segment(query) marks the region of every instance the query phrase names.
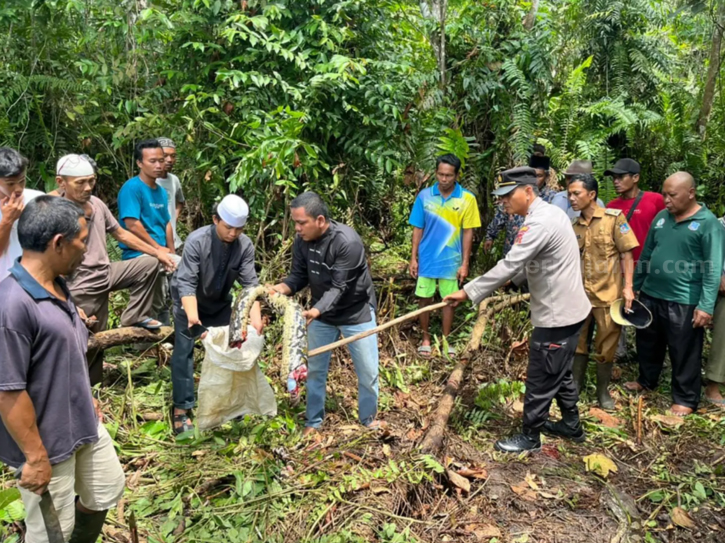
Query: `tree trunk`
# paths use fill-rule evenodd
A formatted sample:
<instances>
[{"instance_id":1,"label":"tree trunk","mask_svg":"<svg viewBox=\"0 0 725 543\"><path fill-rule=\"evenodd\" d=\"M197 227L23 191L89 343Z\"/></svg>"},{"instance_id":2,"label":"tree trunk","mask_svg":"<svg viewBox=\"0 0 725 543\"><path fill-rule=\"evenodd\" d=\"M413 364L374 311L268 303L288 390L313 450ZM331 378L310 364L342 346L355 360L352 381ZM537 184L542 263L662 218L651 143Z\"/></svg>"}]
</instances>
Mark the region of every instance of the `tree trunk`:
<instances>
[{"instance_id":1,"label":"tree trunk","mask_svg":"<svg viewBox=\"0 0 725 543\"><path fill-rule=\"evenodd\" d=\"M439 71L441 88L445 85L446 79L446 46L445 25L447 14L447 4L448 0L420 0L419 3L422 15L428 19L435 20L438 24L438 28L429 37L430 42L435 54Z\"/></svg>"},{"instance_id":2,"label":"tree trunk","mask_svg":"<svg viewBox=\"0 0 725 543\"><path fill-rule=\"evenodd\" d=\"M531 8L523 21L523 25L525 29L530 31L533 27L535 23L539 5L539 0L532 0Z\"/></svg>"},{"instance_id":3,"label":"tree trunk","mask_svg":"<svg viewBox=\"0 0 725 543\"><path fill-rule=\"evenodd\" d=\"M712 109L721 62L721 48L724 29L725 31L725 2L721 2L718 9L714 24L714 29L709 58L708 72L704 89L701 107L695 127L698 134L704 139L709 118Z\"/></svg>"},{"instance_id":4,"label":"tree trunk","mask_svg":"<svg viewBox=\"0 0 725 543\"><path fill-rule=\"evenodd\" d=\"M479 306L478 318L474 326L468 345L462 354L458 363L450 375L446 386L440 399L436 410L432 416L427 432L420 445L421 451L436 454L441 448L446 427L457 397L464 384L464 377L469 361L478 350L489 319L504 308L530 299L530 294L521 294L504 297L499 296L486 299ZM493 302L498 302L496 305L489 307Z\"/></svg>"},{"instance_id":5,"label":"tree trunk","mask_svg":"<svg viewBox=\"0 0 725 543\"><path fill-rule=\"evenodd\" d=\"M173 335L174 331L172 327L165 326L157 330L152 331L139 327L126 327L118 328L96 333L89 338L88 345L88 351L104 350L114 346L147 342L159 342Z\"/></svg>"}]
</instances>

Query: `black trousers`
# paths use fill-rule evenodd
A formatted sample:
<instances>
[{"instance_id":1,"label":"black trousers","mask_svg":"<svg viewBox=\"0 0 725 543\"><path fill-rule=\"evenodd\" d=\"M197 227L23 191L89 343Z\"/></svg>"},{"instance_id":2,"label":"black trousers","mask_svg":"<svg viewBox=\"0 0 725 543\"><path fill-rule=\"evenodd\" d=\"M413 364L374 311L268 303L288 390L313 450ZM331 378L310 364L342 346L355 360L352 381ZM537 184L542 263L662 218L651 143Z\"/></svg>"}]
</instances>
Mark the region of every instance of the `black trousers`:
<instances>
[{"instance_id":1,"label":"black trousers","mask_svg":"<svg viewBox=\"0 0 725 543\"><path fill-rule=\"evenodd\" d=\"M572 374L572 366L580 332L584 321L569 326L554 328L534 328L531 340L525 392L523 422L524 432L538 432L548 419L551 402L556 399L562 413L577 410L578 395Z\"/></svg>"},{"instance_id":2,"label":"black trousers","mask_svg":"<svg viewBox=\"0 0 725 543\"><path fill-rule=\"evenodd\" d=\"M696 306L680 304L652 297L642 293L639 300L652 312L653 320L648 328L637 330L636 340L639 368L639 384L647 389L656 389L664 362L666 350L668 350L672 368L672 396L675 404L696 409L700 400L701 388L701 370L704 335L704 328L693 328L692 321Z\"/></svg>"}]
</instances>

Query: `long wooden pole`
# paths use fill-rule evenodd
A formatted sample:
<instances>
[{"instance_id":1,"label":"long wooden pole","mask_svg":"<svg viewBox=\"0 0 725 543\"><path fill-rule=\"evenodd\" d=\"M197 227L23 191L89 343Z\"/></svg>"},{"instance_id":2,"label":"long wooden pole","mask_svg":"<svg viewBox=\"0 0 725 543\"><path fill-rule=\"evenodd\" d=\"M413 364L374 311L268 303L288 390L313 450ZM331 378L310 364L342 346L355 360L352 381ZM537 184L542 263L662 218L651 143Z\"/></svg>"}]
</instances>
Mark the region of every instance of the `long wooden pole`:
<instances>
[{"instance_id":1,"label":"long wooden pole","mask_svg":"<svg viewBox=\"0 0 725 543\"><path fill-rule=\"evenodd\" d=\"M308 352L308 358L327 352L377 333L399 324L417 317L422 314L444 308L448 305L446 302L441 302L423 307L404 315L378 326L372 329L318 348Z\"/></svg>"}]
</instances>

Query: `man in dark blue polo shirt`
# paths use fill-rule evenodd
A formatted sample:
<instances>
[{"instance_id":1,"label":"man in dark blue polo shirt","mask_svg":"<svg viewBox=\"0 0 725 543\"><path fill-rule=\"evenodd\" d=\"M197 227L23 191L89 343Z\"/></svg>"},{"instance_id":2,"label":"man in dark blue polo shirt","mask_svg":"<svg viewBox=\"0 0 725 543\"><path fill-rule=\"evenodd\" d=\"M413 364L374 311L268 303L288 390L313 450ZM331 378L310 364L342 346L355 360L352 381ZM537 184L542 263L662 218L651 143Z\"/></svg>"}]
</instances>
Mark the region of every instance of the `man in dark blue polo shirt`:
<instances>
[{"instance_id":1,"label":"man in dark blue polo shirt","mask_svg":"<svg viewBox=\"0 0 725 543\"><path fill-rule=\"evenodd\" d=\"M18 236L23 252L10 271L10 276L0 282L0 378L0 460L14 469L22 468L20 491L26 509L27 543L46 542L48 538L40 506L41 495L48 490L55 505L64 537L75 543L94 543L101 531L107 511L121 498L124 486L124 475L110 437L101 422L100 410L91 393L86 357L88 332L74 305L62 276L70 275L83 260L88 230L82 208L67 200L43 195L28 203L18 221Z\"/></svg>"}]
</instances>

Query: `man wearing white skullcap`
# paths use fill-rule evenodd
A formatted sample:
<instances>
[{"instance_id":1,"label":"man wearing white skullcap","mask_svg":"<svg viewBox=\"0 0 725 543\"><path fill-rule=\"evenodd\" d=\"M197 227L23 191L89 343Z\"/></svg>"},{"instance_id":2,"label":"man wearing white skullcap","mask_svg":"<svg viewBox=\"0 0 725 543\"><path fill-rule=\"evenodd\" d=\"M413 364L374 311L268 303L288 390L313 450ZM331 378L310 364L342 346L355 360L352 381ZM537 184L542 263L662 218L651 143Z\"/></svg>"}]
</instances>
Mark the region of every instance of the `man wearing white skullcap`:
<instances>
[{"instance_id":1,"label":"man wearing white skullcap","mask_svg":"<svg viewBox=\"0 0 725 543\"><path fill-rule=\"evenodd\" d=\"M63 157L57 162L56 173L59 195L79 205L84 210L89 232L86 251L81 264L66 281L77 305L89 316L89 325L94 332L105 330L108 324L108 302L110 293L119 290L130 289L130 300L121 316L121 326L139 326L151 329L158 329L162 324L151 317L155 288L159 272L159 263L171 270L175 267L174 261L168 252L157 250L120 226L106 205L98 198L92 194L96 181L95 169L89 160L81 155L71 154ZM106 234L109 234L121 243L148 256L120 262L111 262L107 253ZM103 353L89 353L88 360L92 385L102 381Z\"/></svg>"},{"instance_id":2,"label":"man wearing white skullcap","mask_svg":"<svg viewBox=\"0 0 725 543\"><path fill-rule=\"evenodd\" d=\"M255 286L259 284L254 265L255 251L251 240L242 232L249 214L249 208L243 199L235 195L229 195L213 207L213 224L194 231L187 237L178 271L171 279L171 291L174 304L175 342L171 361L173 396L173 420L174 430L176 434L194 429L188 413L195 405L193 351L195 339L189 330L193 326L202 324L206 327L213 326L224 326L230 323L232 304L231 289L236 281L244 287ZM251 312L251 325L261 333L262 323L259 303L255 303Z\"/></svg>"},{"instance_id":3,"label":"man wearing white skullcap","mask_svg":"<svg viewBox=\"0 0 725 543\"><path fill-rule=\"evenodd\" d=\"M31 200L43 194L39 191L26 188L26 172L29 161L17 151L8 147L0 147L0 280L7 277L16 260L22 255L22 251L17 234L17 222L26 204Z\"/></svg>"}]
</instances>

